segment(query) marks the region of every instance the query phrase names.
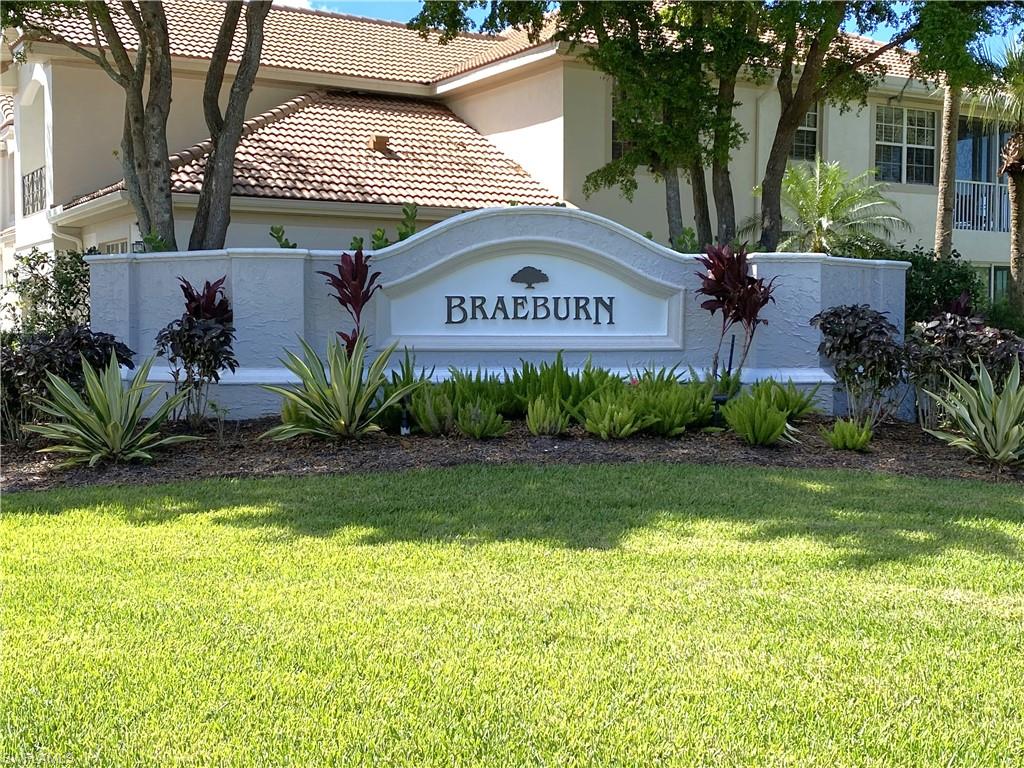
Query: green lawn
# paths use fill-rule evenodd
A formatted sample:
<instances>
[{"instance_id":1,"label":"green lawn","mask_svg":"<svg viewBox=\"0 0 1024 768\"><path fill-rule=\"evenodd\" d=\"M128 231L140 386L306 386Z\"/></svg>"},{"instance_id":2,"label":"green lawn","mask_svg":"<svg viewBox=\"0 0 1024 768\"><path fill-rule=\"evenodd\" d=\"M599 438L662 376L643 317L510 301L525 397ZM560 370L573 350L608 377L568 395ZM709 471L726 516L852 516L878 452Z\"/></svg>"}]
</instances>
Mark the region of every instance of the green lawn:
<instances>
[{"instance_id":1,"label":"green lawn","mask_svg":"<svg viewBox=\"0 0 1024 768\"><path fill-rule=\"evenodd\" d=\"M0 520L0 765L394 765L1021 766L1024 762L1024 496L1021 486L915 480L880 475L649 465L575 468L479 468L302 480L216 481L166 486L6 495Z\"/></svg>"}]
</instances>

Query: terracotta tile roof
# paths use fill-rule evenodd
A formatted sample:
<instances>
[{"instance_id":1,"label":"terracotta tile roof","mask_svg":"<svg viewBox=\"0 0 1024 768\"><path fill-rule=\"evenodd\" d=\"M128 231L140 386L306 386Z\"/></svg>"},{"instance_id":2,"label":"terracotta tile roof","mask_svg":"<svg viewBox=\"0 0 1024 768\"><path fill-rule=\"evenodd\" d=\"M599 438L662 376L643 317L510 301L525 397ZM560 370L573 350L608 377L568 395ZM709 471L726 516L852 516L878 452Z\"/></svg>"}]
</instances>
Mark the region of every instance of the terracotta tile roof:
<instances>
[{"instance_id":1,"label":"terracotta tile roof","mask_svg":"<svg viewBox=\"0 0 1024 768\"><path fill-rule=\"evenodd\" d=\"M442 74L438 79L443 79L461 74L481 66L487 65L529 50L549 44L557 29L553 13L547 21L536 42L530 41L528 30L511 30L494 44L473 56L460 62Z\"/></svg>"},{"instance_id":2,"label":"terracotta tile roof","mask_svg":"<svg viewBox=\"0 0 1024 768\"><path fill-rule=\"evenodd\" d=\"M273 7L267 16L261 64L304 71L406 82L430 83L462 62L503 43L502 37L473 34L461 35L445 45L438 45L436 34L425 40L401 23L287 7ZM212 54L223 13L223 4L217 0L164 0L172 55L208 59ZM55 23L56 31L73 42L88 46L95 43L85 18L68 18ZM112 4L116 22L124 42L134 48L137 44L137 35L129 20ZM244 40L244 19L239 25L231 60L239 61Z\"/></svg>"},{"instance_id":3,"label":"terracotta tile roof","mask_svg":"<svg viewBox=\"0 0 1024 768\"><path fill-rule=\"evenodd\" d=\"M888 75L909 78L914 76L913 67L915 52L901 47L895 47L883 53L877 61L884 66ZM843 33L849 44L851 50L858 55L866 55L886 44L864 36L851 33Z\"/></svg>"},{"instance_id":4,"label":"terracotta tile roof","mask_svg":"<svg viewBox=\"0 0 1024 768\"><path fill-rule=\"evenodd\" d=\"M241 196L357 203L403 204L409 202L422 206L468 209L506 205L511 202L552 205L561 201L442 104L396 97L339 92L314 91L248 121L235 158L234 195ZM211 146L208 140L171 157L173 192L199 193L205 164ZM66 209L124 187L122 181L66 203ZM389 137L384 152L368 146L374 135Z\"/></svg>"},{"instance_id":5,"label":"terracotta tile roof","mask_svg":"<svg viewBox=\"0 0 1024 768\"><path fill-rule=\"evenodd\" d=\"M4 128L13 123L14 119L14 100L13 96L6 94L0 94L0 128Z\"/></svg>"}]
</instances>

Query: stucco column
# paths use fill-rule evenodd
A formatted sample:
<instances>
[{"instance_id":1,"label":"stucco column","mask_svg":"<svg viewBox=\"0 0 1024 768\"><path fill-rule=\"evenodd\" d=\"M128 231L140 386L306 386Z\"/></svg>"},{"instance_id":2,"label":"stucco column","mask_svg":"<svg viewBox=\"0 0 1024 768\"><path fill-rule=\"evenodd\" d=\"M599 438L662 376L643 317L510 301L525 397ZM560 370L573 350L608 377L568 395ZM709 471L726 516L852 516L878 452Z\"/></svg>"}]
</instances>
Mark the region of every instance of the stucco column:
<instances>
[{"instance_id":1,"label":"stucco column","mask_svg":"<svg viewBox=\"0 0 1024 768\"><path fill-rule=\"evenodd\" d=\"M294 349L298 346L298 338L304 335L306 306L305 285L305 266L309 251L297 249L228 249L230 290L236 331L235 353L242 368L277 368L285 348Z\"/></svg>"}]
</instances>

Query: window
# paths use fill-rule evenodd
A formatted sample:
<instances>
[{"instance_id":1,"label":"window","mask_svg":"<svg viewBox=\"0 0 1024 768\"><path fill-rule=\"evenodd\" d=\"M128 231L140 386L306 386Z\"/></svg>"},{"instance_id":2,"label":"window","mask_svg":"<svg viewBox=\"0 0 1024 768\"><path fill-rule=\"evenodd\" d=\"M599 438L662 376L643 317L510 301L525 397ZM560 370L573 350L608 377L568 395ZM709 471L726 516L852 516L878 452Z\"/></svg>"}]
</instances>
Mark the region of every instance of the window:
<instances>
[{"instance_id":1,"label":"window","mask_svg":"<svg viewBox=\"0 0 1024 768\"><path fill-rule=\"evenodd\" d=\"M124 254L129 252L127 239L123 240L104 242L99 244L99 250L101 254Z\"/></svg>"},{"instance_id":2,"label":"window","mask_svg":"<svg viewBox=\"0 0 1024 768\"><path fill-rule=\"evenodd\" d=\"M815 161L818 151L818 134L819 116L818 105L814 104L806 113L796 132L790 154L791 159L798 160Z\"/></svg>"},{"instance_id":3,"label":"window","mask_svg":"<svg viewBox=\"0 0 1024 768\"><path fill-rule=\"evenodd\" d=\"M987 265L985 266L978 266L974 267L975 270L984 288L984 295L987 297L991 297L991 288L990 277L991 267Z\"/></svg>"},{"instance_id":4,"label":"window","mask_svg":"<svg viewBox=\"0 0 1024 768\"><path fill-rule=\"evenodd\" d=\"M623 141L619 136L617 121L615 117L615 111L618 100L617 88L613 84L612 95L611 139L611 154L612 160L616 160L620 158L631 149L631 143L627 141Z\"/></svg>"},{"instance_id":5,"label":"window","mask_svg":"<svg viewBox=\"0 0 1024 768\"><path fill-rule=\"evenodd\" d=\"M879 180L887 182L934 185L936 150L936 113L932 111L888 106L879 106L876 111L875 122L875 163Z\"/></svg>"},{"instance_id":6,"label":"window","mask_svg":"<svg viewBox=\"0 0 1024 768\"><path fill-rule=\"evenodd\" d=\"M992 282L992 299L996 302L1006 298L1008 294L1010 271L1009 266L995 266L993 269Z\"/></svg>"}]
</instances>

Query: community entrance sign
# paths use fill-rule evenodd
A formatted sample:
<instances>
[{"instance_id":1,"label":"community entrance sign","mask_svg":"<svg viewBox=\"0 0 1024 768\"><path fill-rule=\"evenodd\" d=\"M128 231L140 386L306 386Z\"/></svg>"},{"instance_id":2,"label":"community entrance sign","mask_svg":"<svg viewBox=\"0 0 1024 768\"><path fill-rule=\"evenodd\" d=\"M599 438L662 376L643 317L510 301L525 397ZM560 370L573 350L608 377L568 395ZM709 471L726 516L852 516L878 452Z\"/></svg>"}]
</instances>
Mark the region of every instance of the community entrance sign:
<instances>
[{"instance_id":1,"label":"community entrance sign","mask_svg":"<svg viewBox=\"0 0 1024 768\"><path fill-rule=\"evenodd\" d=\"M646 276L624 261L570 244L538 241L534 236L509 243L483 245L409 274L403 274L401 253L378 261L385 281L377 309L377 332L381 339L420 350L595 350L618 349L681 350L683 346L683 317L685 287Z\"/></svg>"},{"instance_id":2,"label":"community entrance sign","mask_svg":"<svg viewBox=\"0 0 1024 768\"><path fill-rule=\"evenodd\" d=\"M476 211L452 217L370 256L382 284L361 317L375 351L395 341L400 348L390 365L399 365L404 346L435 379L447 376L450 368L501 373L527 360L538 363L563 352L566 366L593 364L625 376L642 368L706 369L719 339L721 320L700 307L698 257L672 251L605 218L573 209L522 206ZM225 374L210 396L236 419L279 413L280 401L261 385L294 383L294 378L280 361L286 349L296 350L300 336L321 351L353 322L332 296L319 271L334 269L339 251L234 247L217 251L89 255L93 330L112 333L142 355L150 355L157 332L182 311L177 275L198 284L224 276L235 318L238 371ZM898 320L904 316L905 263L846 259L816 254L778 253L750 257L758 276L775 279L775 303L767 306L743 375L747 382L770 376L804 385L823 384L820 395L827 398L832 382L817 351L820 335L807 321L822 309L839 304L866 303ZM173 382L173 373L160 360L149 375L152 381Z\"/></svg>"}]
</instances>

